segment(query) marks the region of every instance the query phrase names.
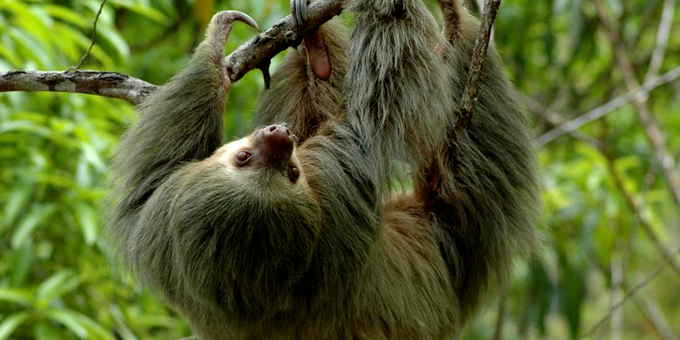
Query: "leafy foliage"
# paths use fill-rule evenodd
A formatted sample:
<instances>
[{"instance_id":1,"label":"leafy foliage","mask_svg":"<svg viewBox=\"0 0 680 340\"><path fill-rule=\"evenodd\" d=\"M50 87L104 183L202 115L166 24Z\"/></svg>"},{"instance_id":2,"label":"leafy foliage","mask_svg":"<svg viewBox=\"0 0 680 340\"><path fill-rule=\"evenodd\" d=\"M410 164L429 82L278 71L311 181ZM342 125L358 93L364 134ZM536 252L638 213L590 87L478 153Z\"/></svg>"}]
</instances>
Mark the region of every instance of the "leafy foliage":
<instances>
[{"instance_id":1,"label":"leafy foliage","mask_svg":"<svg viewBox=\"0 0 680 340\"><path fill-rule=\"evenodd\" d=\"M175 339L191 335L184 321L114 265L103 235L107 166L120 134L137 118L132 107L121 101L86 95L43 93L0 93L0 339ZM534 258L518 267L516 284L507 292L500 292L502 309L493 302L471 326L465 339L491 339L500 328L505 339L555 339L576 338L609 313L612 305L663 261L647 229L640 227L644 219L662 246L672 249L680 245L679 211L633 105L627 105L581 128L579 138L565 135L538 149L544 188L544 249ZM591 0L505 0L495 26L495 41L522 94L529 98L530 118L538 136L555 126L544 117L545 108L558 113L565 119L572 119L628 91L610 39ZM252 15L264 28L288 13L287 1L273 0L109 0L97 26L97 42L83 68L121 72L161 84L185 63L213 12L222 9L239 9ZM62 70L76 64L89 44L93 19L101 3L96 0L26 1L0 0L0 72L12 69ZM667 267L652 283L629 300L599 332L618 339L674 339L680 335L680 300L676 292L680 277ZM619 24L618 30L639 82L647 78L665 0L608 0L607 9ZM680 158L680 87L674 82L654 90L646 99L674 160ZM230 137L249 133L248 119L263 81L257 72L252 72L234 86L228 103L227 128ZM680 35L670 34L660 74L680 65ZM248 28L237 24L226 48L229 52L253 35ZM680 32L678 7L669 32ZM594 147L583 140L596 141L605 148ZM680 176L676 162L673 175ZM640 208L631 209L630 199Z\"/></svg>"}]
</instances>

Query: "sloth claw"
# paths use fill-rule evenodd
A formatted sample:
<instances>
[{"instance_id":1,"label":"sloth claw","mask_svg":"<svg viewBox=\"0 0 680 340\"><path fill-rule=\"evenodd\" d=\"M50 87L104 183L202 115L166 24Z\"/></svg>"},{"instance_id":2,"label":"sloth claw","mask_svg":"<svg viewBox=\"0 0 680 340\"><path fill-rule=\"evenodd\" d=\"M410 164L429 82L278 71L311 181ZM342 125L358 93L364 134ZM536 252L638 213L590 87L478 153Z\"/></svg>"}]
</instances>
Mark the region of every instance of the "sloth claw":
<instances>
[{"instance_id":1,"label":"sloth claw","mask_svg":"<svg viewBox=\"0 0 680 340\"><path fill-rule=\"evenodd\" d=\"M234 21L239 21L244 23L254 28L259 31L259 26L256 21L246 14L242 12L234 10L227 10L216 13L211 21L217 21L223 24L223 25L227 25L231 26Z\"/></svg>"},{"instance_id":2,"label":"sloth claw","mask_svg":"<svg viewBox=\"0 0 680 340\"><path fill-rule=\"evenodd\" d=\"M290 0L291 14L297 26L297 27L301 27L307 22L308 18L308 12L307 10L308 0Z\"/></svg>"}]
</instances>

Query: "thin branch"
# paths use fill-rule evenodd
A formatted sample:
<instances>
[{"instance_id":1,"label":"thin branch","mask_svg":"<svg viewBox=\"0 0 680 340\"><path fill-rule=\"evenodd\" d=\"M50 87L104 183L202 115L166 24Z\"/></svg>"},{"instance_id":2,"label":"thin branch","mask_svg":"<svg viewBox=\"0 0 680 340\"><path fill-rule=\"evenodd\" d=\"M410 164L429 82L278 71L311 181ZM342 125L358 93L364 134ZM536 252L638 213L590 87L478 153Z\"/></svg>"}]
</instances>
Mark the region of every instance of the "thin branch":
<instances>
[{"instance_id":1,"label":"thin branch","mask_svg":"<svg viewBox=\"0 0 680 340\"><path fill-rule=\"evenodd\" d=\"M611 296L612 294L611 301L613 307L622 300L623 296L624 268L623 260L621 254L613 253L610 266L612 291ZM610 334L610 339L615 340L620 340L622 332L622 325L625 318L621 310L616 310L612 312Z\"/></svg>"},{"instance_id":2,"label":"thin branch","mask_svg":"<svg viewBox=\"0 0 680 340\"><path fill-rule=\"evenodd\" d=\"M99 8L94 20L93 25L93 29L91 37L91 41L89 46L77 64L68 70L76 70L80 68L89 55L92 49L96 42L97 26L98 21L104 7L107 1L108 0L102 0Z\"/></svg>"},{"instance_id":3,"label":"thin branch","mask_svg":"<svg viewBox=\"0 0 680 340\"><path fill-rule=\"evenodd\" d=\"M77 93L90 94L125 100L134 104L138 104L151 93L156 90L156 86L139 79L122 74L111 72L83 71L67 71L63 72L49 71L11 71L0 74L0 92L15 91L35 92L43 91Z\"/></svg>"},{"instance_id":4,"label":"thin branch","mask_svg":"<svg viewBox=\"0 0 680 340\"><path fill-rule=\"evenodd\" d=\"M647 80L656 76L657 76L662 65L665 56L675 10L675 6L676 0L665 0L657 34L656 44L652 54L649 68L644 80Z\"/></svg>"},{"instance_id":5,"label":"thin branch","mask_svg":"<svg viewBox=\"0 0 680 340\"><path fill-rule=\"evenodd\" d=\"M655 333L663 340L677 340L677 337L673 333L667 322L666 318L660 309L656 301L642 293L633 297L635 302L643 311L646 318L653 328Z\"/></svg>"},{"instance_id":6,"label":"thin branch","mask_svg":"<svg viewBox=\"0 0 680 340\"><path fill-rule=\"evenodd\" d=\"M675 163L667 148L662 132L655 121L647 102L646 97L636 96L633 101L639 118L654 154L655 158L659 162L676 205L680 208L680 181L675 172ZM632 92L637 90L641 87L634 72L633 65L628 56L626 50L622 37L618 34L617 25L613 18L605 11L603 0L593 0L597 14L605 28L613 45L615 55L620 68L621 68L628 91Z\"/></svg>"},{"instance_id":7,"label":"thin branch","mask_svg":"<svg viewBox=\"0 0 680 340\"><path fill-rule=\"evenodd\" d=\"M475 45L473 53L468 77L462 99L462 103L456 124L455 132L461 132L466 129L473 114L477 99L477 93L479 85L479 81L487 53L491 31L501 0L487 0L484 7L480 29Z\"/></svg>"},{"instance_id":8,"label":"thin branch","mask_svg":"<svg viewBox=\"0 0 680 340\"><path fill-rule=\"evenodd\" d=\"M532 144L535 148L539 148L565 134L572 133L588 123L596 120L612 112L639 97L646 97L653 90L672 81L680 78L680 65L661 76L652 79L644 83L644 85L612 100L570 121L564 123L545 133L534 140Z\"/></svg>"},{"instance_id":9,"label":"thin branch","mask_svg":"<svg viewBox=\"0 0 680 340\"><path fill-rule=\"evenodd\" d=\"M309 17L304 27L298 27L291 15L276 23L269 29L237 48L235 51L225 58L228 71L233 82L243 77L247 72L257 67L264 61L269 60L288 47L299 43L302 37L342 12L343 0L320 0L309 5L308 10Z\"/></svg>"},{"instance_id":10,"label":"thin branch","mask_svg":"<svg viewBox=\"0 0 680 340\"><path fill-rule=\"evenodd\" d=\"M114 98L124 99L134 104L138 103L155 90L156 86L136 78L113 72L79 71L66 71L62 72L50 71L45 72L37 71L12 71L0 73L0 92L15 91L45 91L79 93L91 94ZM290 46L298 44L301 37L342 12L343 0L319 0L308 7L309 17L304 27L298 28L290 15L274 24L271 28L246 42L225 58L225 66L234 82L241 79L245 74Z\"/></svg>"},{"instance_id":11,"label":"thin branch","mask_svg":"<svg viewBox=\"0 0 680 340\"><path fill-rule=\"evenodd\" d=\"M559 126L568 122L562 115L550 109L531 97L525 96L524 95L523 100L528 110L538 115L552 125ZM568 132L573 137L599 150L603 148L602 143L598 140L578 130Z\"/></svg>"},{"instance_id":12,"label":"thin branch","mask_svg":"<svg viewBox=\"0 0 680 340\"><path fill-rule=\"evenodd\" d=\"M648 275L645 279L640 282L629 291L626 294L623 299L611 307L608 313L587 331L581 334L577 339L583 339L594 333L611 318L614 312L620 308L632 297L640 290L648 285L654 278L660 274L663 270L680 251L680 247L678 247L669 254L663 262Z\"/></svg>"},{"instance_id":13,"label":"thin branch","mask_svg":"<svg viewBox=\"0 0 680 340\"><path fill-rule=\"evenodd\" d=\"M626 188L621 173L616 169L615 162L615 156L607 146L604 141L599 141L596 143L588 143L592 146L598 149L607 161L607 165L615 185L629 207L656 249L665 257L669 257L670 251L662 242L657 235L649 221L644 216L641 208L633 195ZM671 261L671 268L680 278L680 264L675 261ZM552 112L553 117L561 117L560 113Z\"/></svg>"},{"instance_id":14,"label":"thin branch","mask_svg":"<svg viewBox=\"0 0 680 340\"><path fill-rule=\"evenodd\" d=\"M659 238L651 224L644 216L640 206L632 194L626 188L621 173L616 169L615 158L611 151L607 148L600 150L606 159L609 170L615 185L634 215L636 219L640 224L654 246L660 254L666 258L668 258L672 253ZM671 266L671 268L680 279L680 265L678 262L671 259L667 259Z\"/></svg>"},{"instance_id":15,"label":"thin branch","mask_svg":"<svg viewBox=\"0 0 680 340\"><path fill-rule=\"evenodd\" d=\"M665 317L659 309L658 305L655 301L654 298L647 295L643 292L639 292L631 297L635 303L643 312L647 320L651 325L662 340L678 340L672 334ZM589 261L600 271L604 273L608 272L608 268L598 261L597 258L591 250L587 251ZM630 289L630 285L626 279L622 283L623 288L627 291ZM626 248L626 249L630 248L630 243ZM601 329L598 334L602 333Z\"/></svg>"}]
</instances>

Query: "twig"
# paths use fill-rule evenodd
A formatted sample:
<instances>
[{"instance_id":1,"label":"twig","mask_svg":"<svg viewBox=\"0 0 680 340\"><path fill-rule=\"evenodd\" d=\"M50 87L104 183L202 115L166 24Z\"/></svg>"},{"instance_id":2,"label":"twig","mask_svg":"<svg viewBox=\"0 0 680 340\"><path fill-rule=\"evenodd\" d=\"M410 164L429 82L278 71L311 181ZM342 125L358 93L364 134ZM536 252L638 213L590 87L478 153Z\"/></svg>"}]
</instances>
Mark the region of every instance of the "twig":
<instances>
[{"instance_id":1,"label":"twig","mask_svg":"<svg viewBox=\"0 0 680 340\"><path fill-rule=\"evenodd\" d=\"M655 157L660 164L675 203L680 209L680 181L675 172L675 163L667 148L662 132L656 123L650 110L645 97L636 96L633 101L639 118L644 128L645 133L649 141ZM618 64L622 71L627 88L631 92L639 89L640 85L634 72L633 65L628 56L621 36L617 34L616 24L611 16L606 12L602 0L593 0L597 14L606 29L612 43Z\"/></svg>"},{"instance_id":2,"label":"twig","mask_svg":"<svg viewBox=\"0 0 680 340\"><path fill-rule=\"evenodd\" d=\"M623 106L638 97L645 97L653 90L672 81L680 78L680 66L679 66L659 77L654 78L646 82L642 86L616 98L570 121L564 123L545 133L534 140L532 144L536 149L548 143L565 134L571 133L577 130L583 126L606 115Z\"/></svg>"},{"instance_id":3,"label":"twig","mask_svg":"<svg viewBox=\"0 0 680 340\"><path fill-rule=\"evenodd\" d=\"M656 76L657 76L662 65L665 55L674 14L676 0L665 0L664 3L663 10L657 34L656 44L652 54L649 69L644 79L647 80Z\"/></svg>"},{"instance_id":4,"label":"twig","mask_svg":"<svg viewBox=\"0 0 680 340\"><path fill-rule=\"evenodd\" d=\"M89 55L92 49L96 42L97 26L98 20L107 1L108 0L102 0L101 4L95 17L93 24L93 29L91 37L91 41L89 46L77 64L68 70L76 70L80 68L86 59Z\"/></svg>"},{"instance_id":5,"label":"twig","mask_svg":"<svg viewBox=\"0 0 680 340\"><path fill-rule=\"evenodd\" d=\"M635 302L644 313L649 323L653 328L655 333L663 340L678 340L670 328L666 319L655 300L644 294L633 296Z\"/></svg>"},{"instance_id":6,"label":"twig","mask_svg":"<svg viewBox=\"0 0 680 340\"><path fill-rule=\"evenodd\" d=\"M626 293L626 295L617 303L612 306L607 314L603 317L593 326L587 331L581 334L577 339L583 339L589 336L595 332L605 323L610 319L614 312L620 308L633 296L641 289L648 285L651 280L658 276L662 271L680 251L680 246L670 253L660 265L656 268L643 280Z\"/></svg>"},{"instance_id":7,"label":"twig","mask_svg":"<svg viewBox=\"0 0 680 340\"><path fill-rule=\"evenodd\" d=\"M615 167L615 157L611 151L603 141L599 141L596 143L588 143L592 146L595 147L600 151L607 161L607 165L615 185L634 215L636 219L642 227L644 231L650 239L655 247L664 257L668 257L671 252L668 249L661 241L651 225L644 216L640 207L631 193L626 188L622 177ZM680 278L680 264L673 260L671 264L671 268ZM561 117L559 113L553 112L554 116Z\"/></svg>"},{"instance_id":8,"label":"twig","mask_svg":"<svg viewBox=\"0 0 680 340\"><path fill-rule=\"evenodd\" d=\"M468 125L473 114L477 99L477 94L481 73L486 57L490 36L491 29L500 4L501 0L486 0L479 32L474 49L468 77L462 99L462 104L459 111L455 129L457 133L465 130Z\"/></svg>"},{"instance_id":9,"label":"twig","mask_svg":"<svg viewBox=\"0 0 680 340\"><path fill-rule=\"evenodd\" d=\"M0 73L0 92L15 91L48 91L92 94L114 98L123 99L135 104L139 103L142 99L155 90L156 86L139 79L118 73L110 72L82 71L49 72L33 71L12 71ZM308 6L309 18L304 27L300 28L296 26L292 17L288 16L274 24L271 28L246 42L224 59L226 67L229 72L233 81L237 81L264 61L268 60L288 47L298 43L303 36L338 14L342 11L343 0L320 0Z\"/></svg>"},{"instance_id":10,"label":"twig","mask_svg":"<svg viewBox=\"0 0 680 340\"><path fill-rule=\"evenodd\" d=\"M645 218L639 205L633 196L625 187L623 179L620 172L616 170L614 154L607 148L600 150L606 159L609 170L615 185L623 197L626 203L632 211L636 219L652 242L654 246L661 255L668 258L672 253L662 242L657 235L649 221ZM666 260L671 263L671 268L678 277L680 277L680 264L673 260Z\"/></svg>"},{"instance_id":11,"label":"twig","mask_svg":"<svg viewBox=\"0 0 680 340\"><path fill-rule=\"evenodd\" d=\"M299 27L290 15L276 23L269 29L237 48L235 51L225 58L227 69L233 82L243 77L247 72L257 67L262 62L271 58L288 47L299 43L300 39L305 35L342 12L343 0L320 0L309 5L308 10L309 19L303 27Z\"/></svg>"},{"instance_id":12,"label":"twig","mask_svg":"<svg viewBox=\"0 0 680 340\"><path fill-rule=\"evenodd\" d=\"M147 95L156 90L156 86L139 79L122 74L111 72L81 71L67 71L63 72L49 71L11 71L0 74L0 91L24 91L29 92L46 91L90 94L125 100L134 104L140 103Z\"/></svg>"},{"instance_id":13,"label":"twig","mask_svg":"<svg viewBox=\"0 0 680 340\"><path fill-rule=\"evenodd\" d=\"M538 115L551 124L557 126L567 123L567 120L560 114L550 109L534 99L524 95L523 100L528 110ZM578 130L567 132L575 138L580 140L596 149L602 149L602 143L598 140Z\"/></svg>"},{"instance_id":14,"label":"twig","mask_svg":"<svg viewBox=\"0 0 680 340\"><path fill-rule=\"evenodd\" d=\"M623 260L621 254L617 254L613 254L610 266L611 268L611 277L612 293L611 302L613 307L622 300L623 296L624 268ZM611 320L610 337L613 340L620 340L621 336L623 320L623 315L622 311L617 310L612 312Z\"/></svg>"}]
</instances>

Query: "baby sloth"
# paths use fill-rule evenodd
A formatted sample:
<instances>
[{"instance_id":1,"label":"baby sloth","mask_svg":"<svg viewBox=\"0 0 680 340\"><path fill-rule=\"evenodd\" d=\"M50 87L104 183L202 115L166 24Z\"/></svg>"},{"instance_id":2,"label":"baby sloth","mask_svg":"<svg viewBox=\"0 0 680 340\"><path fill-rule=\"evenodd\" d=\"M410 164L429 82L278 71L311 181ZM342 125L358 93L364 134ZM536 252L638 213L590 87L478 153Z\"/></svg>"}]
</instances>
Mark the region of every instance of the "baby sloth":
<instances>
[{"instance_id":1,"label":"baby sloth","mask_svg":"<svg viewBox=\"0 0 680 340\"><path fill-rule=\"evenodd\" d=\"M463 89L479 23L457 0L439 0L444 19L443 34L421 0L348 0L346 10L356 12L354 33L347 40L342 23L331 21L301 40L273 75L272 88L263 94L255 120L261 127L245 138L223 145L223 112L231 82L223 63L224 45L235 19L256 27L254 20L236 10L216 13L187 67L139 105L140 120L124 135L114 162L113 173L116 203L109 226L124 262L136 272L140 280L184 314L199 340L340 340L431 340L458 339L465 324L476 311L489 284L502 285L511 269L514 255L529 252L537 242L533 224L539 204L534 162L527 129L514 91L504 74L500 60L492 45L480 86L476 113L466 131L455 136L456 111ZM403 178L403 167L409 167L412 185L398 191L392 183ZM303 21L306 0L292 0L297 19ZM271 125L284 120L288 125Z\"/></svg>"}]
</instances>

